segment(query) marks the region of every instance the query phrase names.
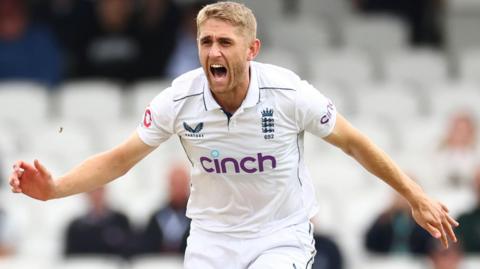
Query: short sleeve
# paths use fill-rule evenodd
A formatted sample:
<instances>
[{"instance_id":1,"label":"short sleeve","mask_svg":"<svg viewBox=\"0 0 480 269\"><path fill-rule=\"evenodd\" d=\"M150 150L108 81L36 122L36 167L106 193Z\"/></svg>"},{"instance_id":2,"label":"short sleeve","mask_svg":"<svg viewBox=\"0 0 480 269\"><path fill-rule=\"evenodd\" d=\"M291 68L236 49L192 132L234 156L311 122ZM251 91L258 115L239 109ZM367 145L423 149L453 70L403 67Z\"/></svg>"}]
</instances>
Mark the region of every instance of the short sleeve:
<instances>
[{"instance_id":1,"label":"short sleeve","mask_svg":"<svg viewBox=\"0 0 480 269\"><path fill-rule=\"evenodd\" d=\"M298 90L296 102L296 116L298 128L302 131L304 130L320 137L324 137L330 134L335 125L336 119L336 109L332 101L326 97L306 81L301 81Z\"/></svg>"},{"instance_id":2,"label":"short sleeve","mask_svg":"<svg viewBox=\"0 0 480 269\"><path fill-rule=\"evenodd\" d=\"M140 124L137 128L137 132L141 140L148 145L154 147L158 146L169 138L174 132L174 121L175 117L172 94L171 88L168 88L155 97L152 101L146 108Z\"/></svg>"}]
</instances>

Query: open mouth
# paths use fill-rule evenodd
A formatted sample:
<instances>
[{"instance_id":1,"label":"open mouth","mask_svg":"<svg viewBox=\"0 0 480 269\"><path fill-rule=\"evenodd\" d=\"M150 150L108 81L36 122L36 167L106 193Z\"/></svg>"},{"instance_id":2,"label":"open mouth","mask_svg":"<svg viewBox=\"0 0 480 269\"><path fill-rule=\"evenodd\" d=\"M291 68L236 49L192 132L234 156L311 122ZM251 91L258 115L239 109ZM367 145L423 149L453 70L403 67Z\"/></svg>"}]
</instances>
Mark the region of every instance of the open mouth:
<instances>
[{"instance_id":1,"label":"open mouth","mask_svg":"<svg viewBox=\"0 0 480 269\"><path fill-rule=\"evenodd\" d=\"M214 78L218 79L223 78L225 78L227 74L227 68L224 66L220 64L213 64L211 65L210 66L210 71Z\"/></svg>"}]
</instances>

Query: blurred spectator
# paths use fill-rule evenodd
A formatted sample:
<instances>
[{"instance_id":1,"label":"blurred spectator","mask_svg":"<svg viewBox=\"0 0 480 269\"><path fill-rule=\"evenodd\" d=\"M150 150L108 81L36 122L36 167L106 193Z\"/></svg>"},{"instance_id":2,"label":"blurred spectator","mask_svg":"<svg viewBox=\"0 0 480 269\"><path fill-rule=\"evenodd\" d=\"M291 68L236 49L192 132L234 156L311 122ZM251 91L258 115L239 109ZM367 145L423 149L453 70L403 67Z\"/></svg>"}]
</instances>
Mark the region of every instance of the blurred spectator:
<instances>
[{"instance_id":1,"label":"blurred spectator","mask_svg":"<svg viewBox=\"0 0 480 269\"><path fill-rule=\"evenodd\" d=\"M450 188L463 186L470 187L474 172L475 166L478 162L478 152L476 146L476 140L477 132L473 115L464 112L460 112L453 115L451 119L444 138L441 142L439 150L436 154L436 167L433 167L437 173L438 182L438 186L442 186ZM442 180L445 182L440 182Z\"/></svg>"},{"instance_id":2,"label":"blurred spectator","mask_svg":"<svg viewBox=\"0 0 480 269\"><path fill-rule=\"evenodd\" d=\"M179 163L173 165L168 174L169 188L169 199L168 204L155 212L151 217L145 230L142 235L143 241L143 252L152 253L174 253L183 254L186 247L186 239L188 235L190 220L186 216L186 209L189 193L190 176L188 168L184 165Z\"/></svg>"},{"instance_id":3,"label":"blurred spectator","mask_svg":"<svg viewBox=\"0 0 480 269\"><path fill-rule=\"evenodd\" d=\"M4 164L2 148L2 144L0 142L0 179L4 179L8 177L6 176L8 175L4 174ZM0 180L0 190L4 187L4 183L5 184L3 180Z\"/></svg>"},{"instance_id":4,"label":"blurred spectator","mask_svg":"<svg viewBox=\"0 0 480 269\"><path fill-rule=\"evenodd\" d=\"M134 4L133 0L99 0L95 2L95 9L94 26L86 33L81 38L75 58L77 63L77 76L82 78L89 77L101 77L118 80L122 82L129 82L139 77L141 69L138 67L142 65L141 56L141 46L139 41L135 34L134 11Z\"/></svg>"},{"instance_id":5,"label":"blurred spectator","mask_svg":"<svg viewBox=\"0 0 480 269\"><path fill-rule=\"evenodd\" d=\"M169 78L174 78L186 72L200 67L200 63L198 57L197 42L196 38L197 38L196 16L202 7L208 3L207 1L202 1L206 3L202 3L184 4L182 11L182 15L181 26L176 37L176 45L167 67L166 73Z\"/></svg>"},{"instance_id":6,"label":"blurred spectator","mask_svg":"<svg viewBox=\"0 0 480 269\"><path fill-rule=\"evenodd\" d=\"M466 253L473 253L480 254L480 165L478 165L476 171L474 178L473 187L476 197L476 204L474 208L470 211L463 214L458 218L460 225L457 229L457 232L460 244L462 245L463 249Z\"/></svg>"},{"instance_id":7,"label":"blurred spectator","mask_svg":"<svg viewBox=\"0 0 480 269\"><path fill-rule=\"evenodd\" d=\"M90 206L89 211L84 215L72 221L68 227L66 237L66 246L65 251L67 256L86 254L96 254L117 255L125 258L129 258L131 247L132 231L129 221L125 215L110 208L106 204L104 188L100 188L88 193L88 199Z\"/></svg>"},{"instance_id":8,"label":"blurred spectator","mask_svg":"<svg viewBox=\"0 0 480 269\"><path fill-rule=\"evenodd\" d=\"M380 0L352 0L355 7L362 11L369 13L377 12L382 13L390 13L404 19L410 25L410 41L412 45L429 45L437 47L442 47L444 42L442 21L445 8L445 0L406 0L402 1Z\"/></svg>"},{"instance_id":9,"label":"blurred spectator","mask_svg":"<svg viewBox=\"0 0 480 269\"><path fill-rule=\"evenodd\" d=\"M54 31L62 48L64 63L64 72L65 76L69 77L76 72L75 52L81 50L82 39L91 29L95 27L94 22L91 18L94 17L94 1L82 0L30 0L32 8L32 15L36 20L48 24Z\"/></svg>"},{"instance_id":10,"label":"blurred spectator","mask_svg":"<svg viewBox=\"0 0 480 269\"><path fill-rule=\"evenodd\" d=\"M439 241L430 239L429 249L428 253L428 257L431 265L430 268L433 269L462 269L461 265L463 258L463 254L458 244L450 244L448 249L442 246Z\"/></svg>"},{"instance_id":11,"label":"blurred spectator","mask_svg":"<svg viewBox=\"0 0 480 269\"><path fill-rule=\"evenodd\" d=\"M335 242L325 235L318 234L314 234L315 245L316 253L314 259L314 264L312 265L312 269L343 269L343 258L341 254L340 250Z\"/></svg>"},{"instance_id":12,"label":"blurred spectator","mask_svg":"<svg viewBox=\"0 0 480 269\"><path fill-rule=\"evenodd\" d=\"M16 240L12 237L15 233L15 228L17 227L14 227L13 223L9 217L5 212L5 211L0 208L0 259L3 257L9 256L15 253L15 242Z\"/></svg>"},{"instance_id":13,"label":"blurred spectator","mask_svg":"<svg viewBox=\"0 0 480 269\"><path fill-rule=\"evenodd\" d=\"M174 49L181 16L179 7L171 0L141 0L139 3L140 10L138 18L138 29L137 34L141 43L142 49L142 64L136 68L141 68L143 78L151 78L166 77L165 70L168 62L170 61L171 55ZM195 54L195 60L198 58Z\"/></svg>"},{"instance_id":14,"label":"blurred spectator","mask_svg":"<svg viewBox=\"0 0 480 269\"><path fill-rule=\"evenodd\" d=\"M378 254L409 254L422 255L427 254L429 234L418 225L415 222L411 216L410 207L405 199L395 193L391 203L374 222L367 232L365 240L366 248L371 252Z\"/></svg>"},{"instance_id":15,"label":"blurred spectator","mask_svg":"<svg viewBox=\"0 0 480 269\"><path fill-rule=\"evenodd\" d=\"M51 86L59 82L61 78L61 67L62 61L60 51L55 39L49 28L44 25L37 24L32 21L25 0L0 0L0 80L15 79L23 79L32 80L47 84Z\"/></svg>"}]
</instances>

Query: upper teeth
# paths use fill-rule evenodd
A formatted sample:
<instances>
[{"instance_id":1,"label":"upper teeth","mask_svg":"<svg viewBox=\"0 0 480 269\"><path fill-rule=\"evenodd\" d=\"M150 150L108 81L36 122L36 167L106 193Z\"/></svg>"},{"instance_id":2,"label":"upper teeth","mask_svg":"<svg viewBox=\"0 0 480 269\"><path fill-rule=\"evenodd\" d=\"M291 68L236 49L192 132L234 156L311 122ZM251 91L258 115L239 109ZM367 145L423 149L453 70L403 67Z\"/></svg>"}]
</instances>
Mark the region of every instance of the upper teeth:
<instances>
[{"instance_id":1,"label":"upper teeth","mask_svg":"<svg viewBox=\"0 0 480 269\"><path fill-rule=\"evenodd\" d=\"M212 64L211 67L214 68L222 68L223 66L224 65L216 64Z\"/></svg>"}]
</instances>

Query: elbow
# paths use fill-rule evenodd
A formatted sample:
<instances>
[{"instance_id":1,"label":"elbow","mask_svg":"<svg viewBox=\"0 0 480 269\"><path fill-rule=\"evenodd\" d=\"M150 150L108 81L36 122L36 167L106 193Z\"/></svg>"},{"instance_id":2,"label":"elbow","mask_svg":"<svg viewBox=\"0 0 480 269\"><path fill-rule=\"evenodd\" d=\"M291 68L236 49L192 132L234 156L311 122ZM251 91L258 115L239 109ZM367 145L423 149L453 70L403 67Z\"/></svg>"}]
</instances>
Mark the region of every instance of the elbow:
<instances>
[{"instance_id":1,"label":"elbow","mask_svg":"<svg viewBox=\"0 0 480 269\"><path fill-rule=\"evenodd\" d=\"M122 161L118 163L118 165L115 170L117 171L117 174L114 176L117 178L123 176L129 172L133 165L131 165L127 162Z\"/></svg>"},{"instance_id":2,"label":"elbow","mask_svg":"<svg viewBox=\"0 0 480 269\"><path fill-rule=\"evenodd\" d=\"M353 151L352 147L348 146L343 147L341 148L344 153L351 157L355 156L354 155L354 149Z\"/></svg>"},{"instance_id":3,"label":"elbow","mask_svg":"<svg viewBox=\"0 0 480 269\"><path fill-rule=\"evenodd\" d=\"M339 147L344 153L351 157L355 156L354 155L355 149L354 150L355 144L353 141L345 141L345 143L341 144Z\"/></svg>"}]
</instances>

